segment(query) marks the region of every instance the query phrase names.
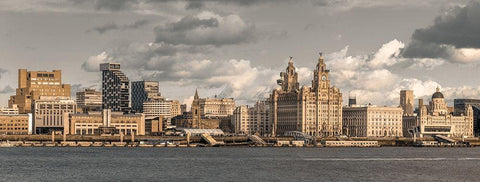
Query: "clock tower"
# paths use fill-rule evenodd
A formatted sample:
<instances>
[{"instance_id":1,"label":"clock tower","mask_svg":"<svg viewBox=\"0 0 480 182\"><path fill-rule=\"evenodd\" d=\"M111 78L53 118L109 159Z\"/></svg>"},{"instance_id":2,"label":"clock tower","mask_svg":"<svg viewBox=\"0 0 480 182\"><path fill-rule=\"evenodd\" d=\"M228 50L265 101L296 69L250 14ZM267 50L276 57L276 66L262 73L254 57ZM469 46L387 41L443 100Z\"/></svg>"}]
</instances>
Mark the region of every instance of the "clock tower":
<instances>
[{"instance_id":1,"label":"clock tower","mask_svg":"<svg viewBox=\"0 0 480 182\"><path fill-rule=\"evenodd\" d=\"M313 86L314 90L325 89L330 87L330 81L328 76L329 70L326 69L326 65L323 58L322 54L320 51L318 62L315 70L314 71L314 78L312 81L312 88Z\"/></svg>"}]
</instances>

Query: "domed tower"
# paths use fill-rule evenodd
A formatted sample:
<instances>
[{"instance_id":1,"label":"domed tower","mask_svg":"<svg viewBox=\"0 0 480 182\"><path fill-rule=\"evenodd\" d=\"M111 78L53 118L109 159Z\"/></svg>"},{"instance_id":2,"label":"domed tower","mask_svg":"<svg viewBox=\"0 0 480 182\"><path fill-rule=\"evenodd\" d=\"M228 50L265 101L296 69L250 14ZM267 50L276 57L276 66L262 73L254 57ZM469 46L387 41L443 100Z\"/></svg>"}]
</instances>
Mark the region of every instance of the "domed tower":
<instances>
[{"instance_id":1,"label":"domed tower","mask_svg":"<svg viewBox=\"0 0 480 182\"><path fill-rule=\"evenodd\" d=\"M448 110L447 107L446 103L444 99L444 95L440 92L440 88L438 87L437 86L436 91L432 96L432 100L430 104L431 114L434 115L446 115Z\"/></svg>"},{"instance_id":2,"label":"domed tower","mask_svg":"<svg viewBox=\"0 0 480 182\"><path fill-rule=\"evenodd\" d=\"M281 85L282 86L282 90L286 92L290 92L295 91L299 89L298 77L298 73L297 73L295 68L293 64L293 57L290 57L290 59L288 63L288 65L285 72L281 72L280 75L283 78L278 80L277 79L277 84Z\"/></svg>"}]
</instances>

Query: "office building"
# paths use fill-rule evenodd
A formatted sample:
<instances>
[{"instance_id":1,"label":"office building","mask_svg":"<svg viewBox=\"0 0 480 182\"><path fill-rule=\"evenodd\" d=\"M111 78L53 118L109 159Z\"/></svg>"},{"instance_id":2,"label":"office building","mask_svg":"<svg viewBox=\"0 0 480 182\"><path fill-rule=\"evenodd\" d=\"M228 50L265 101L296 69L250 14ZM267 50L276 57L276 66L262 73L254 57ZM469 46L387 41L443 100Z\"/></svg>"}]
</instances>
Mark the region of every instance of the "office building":
<instances>
[{"instance_id":1,"label":"office building","mask_svg":"<svg viewBox=\"0 0 480 182\"><path fill-rule=\"evenodd\" d=\"M132 110L136 112L143 112L143 103L156 96L159 96L159 84L158 82L150 81L135 81L137 82L132 82L131 89L131 100Z\"/></svg>"},{"instance_id":2,"label":"office building","mask_svg":"<svg viewBox=\"0 0 480 182\"><path fill-rule=\"evenodd\" d=\"M342 113L343 111L343 133L350 137L403 137L402 117L403 113L402 108L396 107L383 107L367 106L363 107L362 106L358 107L344 107Z\"/></svg>"},{"instance_id":3,"label":"office building","mask_svg":"<svg viewBox=\"0 0 480 182\"><path fill-rule=\"evenodd\" d=\"M130 86L128 77L120 71L120 63L104 63L100 65L100 71L102 71L102 109L110 109L113 111L117 111L128 112L131 110L130 105L130 96L129 92Z\"/></svg>"},{"instance_id":4,"label":"office building","mask_svg":"<svg viewBox=\"0 0 480 182\"><path fill-rule=\"evenodd\" d=\"M100 112L81 113L77 114L69 113L65 113L63 119L64 117L64 130L67 135L99 135L106 134L110 135L123 133L125 135L145 135L145 118L143 114L127 114L120 112L114 112L109 109L105 109Z\"/></svg>"},{"instance_id":5,"label":"office building","mask_svg":"<svg viewBox=\"0 0 480 182\"><path fill-rule=\"evenodd\" d=\"M73 100L68 97L61 97L43 96L39 98L41 99L34 100L33 107L33 115L34 125L33 129L36 134L48 134L52 132L56 132L61 133L63 130L63 113L76 113L77 108L76 105L75 100Z\"/></svg>"},{"instance_id":6,"label":"office building","mask_svg":"<svg viewBox=\"0 0 480 182\"><path fill-rule=\"evenodd\" d=\"M32 134L32 115L31 113L25 114L12 114L0 113L0 134L5 135L21 135Z\"/></svg>"},{"instance_id":7,"label":"office building","mask_svg":"<svg viewBox=\"0 0 480 182\"><path fill-rule=\"evenodd\" d=\"M258 101L253 107L249 107L246 105L239 106L235 109L231 118L231 122L233 127L234 133L254 134L258 134L264 136L268 136L272 134L273 124L270 119L270 104L266 101Z\"/></svg>"},{"instance_id":8,"label":"office building","mask_svg":"<svg viewBox=\"0 0 480 182\"><path fill-rule=\"evenodd\" d=\"M86 89L84 90L76 93L76 96L77 108L83 110L81 111L85 113L91 111L101 111L102 107L102 93L99 91L94 90L96 89Z\"/></svg>"},{"instance_id":9,"label":"office building","mask_svg":"<svg viewBox=\"0 0 480 182\"><path fill-rule=\"evenodd\" d=\"M324 60L321 54L314 72L314 76L311 87L304 86L300 87L298 81L298 75L291 58L285 72L281 72L281 79L276 82L282 87L279 89L274 89L270 97L272 120L274 124L273 135L283 135L287 132L292 131L299 131L310 135L323 137L336 136L342 134L342 95L340 91L337 87L331 86L329 76L329 70L327 70Z\"/></svg>"},{"instance_id":10,"label":"office building","mask_svg":"<svg viewBox=\"0 0 480 182\"><path fill-rule=\"evenodd\" d=\"M25 69L18 69L18 87L14 96L10 96L9 104L9 108L13 108L15 104L18 107L19 113L23 114L26 113L31 113L32 105L33 101L40 98L42 96L57 96L70 97L71 91L71 86L68 84L62 84L61 77L61 70L45 71L28 71Z\"/></svg>"},{"instance_id":11,"label":"office building","mask_svg":"<svg viewBox=\"0 0 480 182\"><path fill-rule=\"evenodd\" d=\"M472 108L473 112L473 119L474 135L476 136L480 136L480 99L454 99L454 113L457 115L461 115L467 106L468 108L469 104Z\"/></svg>"},{"instance_id":12,"label":"office building","mask_svg":"<svg viewBox=\"0 0 480 182\"><path fill-rule=\"evenodd\" d=\"M413 116L414 112L414 99L413 90L401 90L400 93L400 106L402 107L404 116Z\"/></svg>"}]
</instances>

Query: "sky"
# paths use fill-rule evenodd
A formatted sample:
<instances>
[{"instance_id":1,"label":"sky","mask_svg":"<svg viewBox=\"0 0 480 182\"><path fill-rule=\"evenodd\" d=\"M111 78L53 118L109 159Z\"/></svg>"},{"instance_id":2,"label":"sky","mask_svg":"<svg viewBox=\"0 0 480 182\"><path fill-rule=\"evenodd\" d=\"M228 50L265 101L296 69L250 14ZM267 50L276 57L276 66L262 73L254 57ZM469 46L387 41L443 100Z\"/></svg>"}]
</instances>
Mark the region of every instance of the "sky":
<instances>
[{"instance_id":1,"label":"sky","mask_svg":"<svg viewBox=\"0 0 480 182\"><path fill-rule=\"evenodd\" d=\"M201 97L234 97L238 104L251 104L258 100L264 99L277 87L276 82L291 56L298 71L300 84L310 86L314 69L321 51L330 71L331 84L341 89L345 105L349 94L356 95L358 104L368 104L394 106L399 105L399 92L403 89L413 90L416 98L429 99L439 86L451 106L454 98L480 98L480 86L478 72L480 55L480 2L463 0L303 0L82 0L0 0L0 106L7 106L9 95L14 95L17 84L17 69L24 68L30 70L48 70L61 69L63 82L72 85L72 94L85 88L101 88L100 63L117 61L131 81L148 80L160 82L160 92L167 98L190 104L197 88Z\"/></svg>"}]
</instances>

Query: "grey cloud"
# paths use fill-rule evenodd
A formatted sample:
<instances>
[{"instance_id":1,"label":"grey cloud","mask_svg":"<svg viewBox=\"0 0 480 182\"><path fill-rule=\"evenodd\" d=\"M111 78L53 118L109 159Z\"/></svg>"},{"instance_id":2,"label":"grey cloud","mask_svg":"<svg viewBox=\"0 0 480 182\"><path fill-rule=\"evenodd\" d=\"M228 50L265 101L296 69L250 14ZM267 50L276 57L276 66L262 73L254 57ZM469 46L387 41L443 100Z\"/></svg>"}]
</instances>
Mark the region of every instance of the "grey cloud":
<instances>
[{"instance_id":1,"label":"grey cloud","mask_svg":"<svg viewBox=\"0 0 480 182\"><path fill-rule=\"evenodd\" d=\"M441 16L436 17L433 25L429 27L415 30L415 31L412 35L412 40L402 52L402 56L409 58L442 58L453 61L460 62L466 62L455 60L456 50L460 48L480 48L480 3L476 1L472 1L464 7L455 7L447 13Z\"/></svg>"},{"instance_id":2,"label":"grey cloud","mask_svg":"<svg viewBox=\"0 0 480 182\"><path fill-rule=\"evenodd\" d=\"M11 93L15 91L15 89L9 85L8 84L5 88L1 89L0 90L0 94L4 94Z\"/></svg>"},{"instance_id":3,"label":"grey cloud","mask_svg":"<svg viewBox=\"0 0 480 182\"><path fill-rule=\"evenodd\" d=\"M156 27L154 30L155 36L155 42L159 43L163 42L176 45L180 44L189 45L209 45L220 46L252 42L256 40L255 30L255 26L244 21L237 15L229 15L221 17L208 11L210 18L200 18L192 16L187 16L176 22L170 23L163 26Z\"/></svg>"},{"instance_id":4,"label":"grey cloud","mask_svg":"<svg viewBox=\"0 0 480 182\"><path fill-rule=\"evenodd\" d=\"M2 78L2 74L6 73L8 71L5 69L0 68L0 80Z\"/></svg>"},{"instance_id":5,"label":"grey cloud","mask_svg":"<svg viewBox=\"0 0 480 182\"><path fill-rule=\"evenodd\" d=\"M118 25L114 23L110 23L91 29L101 34L106 33L106 32L114 30L124 30L133 29L137 29L146 25L150 23L150 21L145 19L141 20L138 20L134 22L131 24L122 25ZM88 32L91 30L87 31Z\"/></svg>"},{"instance_id":6,"label":"grey cloud","mask_svg":"<svg viewBox=\"0 0 480 182\"><path fill-rule=\"evenodd\" d=\"M131 6L138 3L138 1L136 0L95 0L94 5L95 5L95 9L100 10L108 10L115 11L127 9Z\"/></svg>"}]
</instances>

